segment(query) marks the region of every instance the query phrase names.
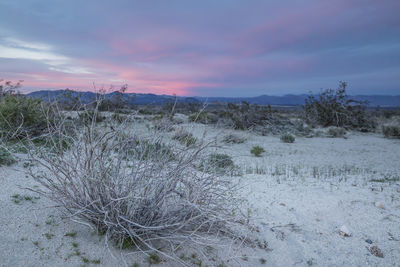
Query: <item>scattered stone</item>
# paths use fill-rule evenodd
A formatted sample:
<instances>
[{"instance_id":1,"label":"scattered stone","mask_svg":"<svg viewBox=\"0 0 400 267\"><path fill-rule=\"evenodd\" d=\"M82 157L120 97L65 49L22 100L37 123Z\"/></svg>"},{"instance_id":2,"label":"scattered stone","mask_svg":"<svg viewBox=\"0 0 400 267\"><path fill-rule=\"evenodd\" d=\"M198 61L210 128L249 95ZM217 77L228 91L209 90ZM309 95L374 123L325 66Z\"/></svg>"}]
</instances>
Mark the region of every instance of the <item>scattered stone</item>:
<instances>
[{"instance_id":1,"label":"scattered stone","mask_svg":"<svg viewBox=\"0 0 400 267\"><path fill-rule=\"evenodd\" d=\"M285 206L286 206L285 203L281 203L278 205Z\"/></svg>"},{"instance_id":2,"label":"scattered stone","mask_svg":"<svg viewBox=\"0 0 400 267\"><path fill-rule=\"evenodd\" d=\"M378 208L382 209L386 209L385 208L381 202L375 202L375 206Z\"/></svg>"},{"instance_id":3,"label":"scattered stone","mask_svg":"<svg viewBox=\"0 0 400 267\"><path fill-rule=\"evenodd\" d=\"M342 225L339 230L339 234L345 237L350 237L352 235L350 231L347 227L346 225Z\"/></svg>"},{"instance_id":4,"label":"scattered stone","mask_svg":"<svg viewBox=\"0 0 400 267\"><path fill-rule=\"evenodd\" d=\"M366 239L365 242L369 243L367 244L372 244L374 242L370 239Z\"/></svg>"},{"instance_id":5,"label":"scattered stone","mask_svg":"<svg viewBox=\"0 0 400 267\"><path fill-rule=\"evenodd\" d=\"M373 246L368 249L371 254L377 257L383 258L384 256L381 250L378 246Z\"/></svg>"},{"instance_id":6,"label":"scattered stone","mask_svg":"<svg viewBox=\"0 0 400 267\"><path fill-rule=\"evenodd\" d=\"M396 188L397 188L396 190L399 194L400 192L400 184L396 184Z\"/></svg>"}]
</instances>

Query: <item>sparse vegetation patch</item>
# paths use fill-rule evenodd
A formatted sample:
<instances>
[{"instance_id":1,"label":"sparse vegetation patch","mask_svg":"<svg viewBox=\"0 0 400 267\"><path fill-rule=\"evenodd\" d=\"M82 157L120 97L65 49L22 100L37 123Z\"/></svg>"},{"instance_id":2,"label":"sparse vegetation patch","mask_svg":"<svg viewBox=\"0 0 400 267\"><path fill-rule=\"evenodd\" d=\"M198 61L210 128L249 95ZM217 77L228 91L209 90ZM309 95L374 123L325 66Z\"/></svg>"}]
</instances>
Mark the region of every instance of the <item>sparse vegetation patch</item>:
<instances>
[{"instance_id":1,"label":"sparse vegetation patch","mask_svg":"<svg viewBox=\"0 0 400 267\"><path fill-rule=\"evenodd\" d=\"M385 137L388 138L400 138L400 126L394 125L383 125L382 127L382 131Z\"/></svg>"},{"instance_id":2,"label":"sparse vegetation patch","mask_svg":"<svg viewBox=\"0 0 400 267\"><path fill-rule=\"evenodd\" d=\"M0 166L5 165L10 165L16 162L16 161L13 157L9 151L4 148L0 146Z\"/></svg>"},{"instance_id":3,"label":"sparse vegetation patch","mask_svg":"<svg viewBox=\"0 0 400 267\"><path fill-rule=\"evenodd\" d=\"M280 140L285 143L294 143L295 139L296 138L292 135L288 133L281 135Z\"/></svg>"},{"instance_id":4,"label":"sparse vegetation patch","mask_svg":"<svg viewBox=\"0 0 400 267\"><path fill-rule=\"evenodd\" d=\"M266 152L265 151L264 148L263 148L259 146L253 146L253 147L250 152L252 152L250 153L257 157L260 157L262 153Z\"/></svg>"}]
</instances>

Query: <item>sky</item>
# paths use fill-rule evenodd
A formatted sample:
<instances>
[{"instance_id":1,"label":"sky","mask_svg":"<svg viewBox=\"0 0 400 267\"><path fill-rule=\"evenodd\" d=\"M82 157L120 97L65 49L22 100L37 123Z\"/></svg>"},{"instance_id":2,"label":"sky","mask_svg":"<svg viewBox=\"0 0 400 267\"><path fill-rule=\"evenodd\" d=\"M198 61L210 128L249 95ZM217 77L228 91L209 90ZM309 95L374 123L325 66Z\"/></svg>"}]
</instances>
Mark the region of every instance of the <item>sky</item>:
<instances>
[{"instance_id":1,"label":"sky","mask_svg":"<svg viewBox=\"0 0 400 267\"><path fill-rule=\"evenodd\" d=\"M128 84L128 91L138 93L173 94L191 96L243 96L300 94L318 91L322 88L335 88L341 80L349 83L348 94L385 94L400 95L400 0L308 0L274 1L263 0L203 0L199 1L151 0L144 1L124 0L105 1L99 0L0 0L0 78L13 81L24 80L22 91L50 89L100 90L115 90L124 84Z\"/></svg>"}]
</instances>

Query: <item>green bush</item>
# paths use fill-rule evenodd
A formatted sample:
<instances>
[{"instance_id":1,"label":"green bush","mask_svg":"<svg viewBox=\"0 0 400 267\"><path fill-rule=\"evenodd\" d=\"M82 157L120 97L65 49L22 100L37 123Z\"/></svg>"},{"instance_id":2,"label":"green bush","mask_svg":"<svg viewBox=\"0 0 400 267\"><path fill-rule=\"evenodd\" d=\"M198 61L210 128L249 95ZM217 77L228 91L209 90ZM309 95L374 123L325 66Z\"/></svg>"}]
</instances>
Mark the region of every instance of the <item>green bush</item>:
<instances>
[{"instance_id":1,"label":"green bush","mask_svg":"<svg viewBox=\"0 0 400 267\"><path fill-rule=\"evenodd\" d=\"M328 132L327 132L329 136L334 137L344 137L346 133L346 130L344 128L338 127L329 127Z\"/></svg>"},{"instance_id":2,"label":"green bush","mask_svg":"<svg viewBox=\"0 0 400 267\"><path fill-rule=\"evenodd\" d=\"M7 166L12 164L15 163L15 159L12 156L5 148L1 147L0 148L0 166L4 165L8 165Z\"/></svg>"},{"instance_id":3,"label":"green bush","mask_svg":"<svg viewBox=\"0 0 400 267\"><path fill-rule=\"evenodd\" d=\"M260 155L265 152L264 148L263 148L259 146L253 146L253 147L250 152L255 156L258 157L262 156Z\"/></svg>"},{"instance_id":4,"label":"green bush","mask_svg":"<svg viewBox=\"0 0 400 267\"><path fill-rule=\"evenodd\" d=\"M197 139L190 133L182 129L176 131L172 138L173 140L177 140L178 141L183 145L187 146L188 147L195 144L197 141Z\"/></svg>"},{"instance_id":5,"label":"green bush","mask_svg":"<svg viewBox=\"0 0 400 267\"><path fill-rule=\"evenodd\" d=\"M285 143L293 143L295 141L295 137L292 135L288 133L286 134L281 135L280 140Z\"/></svg>"},{"instance_id":6,"label":"green bush","mask_svg":"<svg viewBox=\"0 0 400 267\"><path fill-rule=\"evenodd\" d=\"M29 136L37 136L43 133L47 126L46 113L43 108L40 100L24 97L26 96L18 95L6 95L0 96L0 135L5 139L14 139Z\"/></svg>"},{"instance_id":7,"label":"green bush","mask_svg":"<svg viewBox=\"0 0 400 267\"><path fill-rule=\"evenodd\" d=\"M383 125L382 127L382 131L385 137L390 138L400 138L400 126L392 125Z\"/></svg>"},{"instance_id":8,"label":"green bush","mask_svg":"<svg viewBox=\"0 0 400 267\"><path fill-rule=\"evenodd\" d=\"M229 155L225 154L217 153L212 153L214 154L210 154L208 158L202 161L200 168L202 171L209 172L226 173L234 169L234 163L232 159Z\"/></svg>"}]
</instances>

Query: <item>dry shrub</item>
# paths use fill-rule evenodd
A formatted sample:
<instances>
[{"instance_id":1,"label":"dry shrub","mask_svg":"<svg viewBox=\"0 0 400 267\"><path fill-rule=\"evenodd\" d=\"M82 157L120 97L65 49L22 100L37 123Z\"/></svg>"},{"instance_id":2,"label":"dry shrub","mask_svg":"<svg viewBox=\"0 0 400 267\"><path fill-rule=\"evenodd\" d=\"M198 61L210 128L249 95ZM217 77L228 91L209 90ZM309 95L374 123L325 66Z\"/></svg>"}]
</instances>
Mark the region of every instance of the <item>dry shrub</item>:
<instances>
[{"instance_id":1,"label":"dry shrub","mask_svg":"<svg viewBox=\"0 0 400 267\"><path fill-rule=\"evenodd\" d=\"M314 126L319 125L325 127L330 126L343 127L367 130L375 128L375 123L366 112L367 102L359 101L350 98L346 93L347 83L345 82L340 82L337 90L327 89L321 92L318 96L310 95L305 101L303 109L306 122Z\"/></svg>"},{"instance_id":2,"label":"dry shrub","mask_svg":"<svg viewBox=\"0 0 400 267\"><path fill-rule=\"evenodd\" d=\"M222 141L225 143L230 144L240 144L245 142L246 140L246 138L242 136L231 133L224 136Z\"/></svg>"},{"instance_id":3,"label":"dry shrub","mask_svg":"<svg viewBox=\"0 0 400 267\"><path fill-rule=\"evenodd\" d=\"M382 131L385 137L388 138L400 138L400 126L394 125L383 125L382 127Z\"/></svg>"},{"instance_id":4,"label":"dry shrub","mask_svg":"<svg viewBox=\"0 0 400 267\"><path fill-rule=\"evenodd\" d=\"M328 136L333 137L345 137L346 131L344 128L340 127L335 127L331 126L333 127L329 127L327 132Z\"/></svg>"},{"instance_id":5,"label":"dry shrub","mask_svg":"<svg viewBox=\"0 0 400 267\"><path fill-rule=\"evenodd\" d=\"M194 145L197 141L197 139L190 133L182 128L181 128L176 131L175 132L172 138L173 140L177 140L178 141L183 145L187 146L188 147Z\"/></svg>"},{"instance_id":6,"label":"dry shrub","mask_svg":"<svg viewBox=\"0 0 400 267\"><path fill-rule=\"evenodd\" d=\"M220 244L223 236L244 241L243 232L236 234L238 229L248 229L244 218L240 216L241 200L236 197L237 186L214 173L204 173L195 168L202 158L205 150L210 144L201 139L195 146L174 149L172 160L169 149L165 149L163 136L155 133L145 140L135 133L135 122L124 122L108 127L100 126L94 123L75 129L75 135L65 135L62 123L53 129L53 133L64 138L69 145L69 150L44 150L32 147L29 154L31 160L37 167L33 167L28 171L32 177L42 185L41 189L31 189L53 200L73 219L82 223L89 222L105 235L105 240L118 240L121 245L129 243L140 252L148 253L156 252L180 263L185 264L176 254L179 248L192 246L198 249Z\"/></svg>"},{"instance_id":7,"label":"dry shrub","mask_svg":"<svg viewBox=\"0 0 400 267\"><path fill-rule=\"evenodd\" d=\"M174 130L174 123L170 118L162 117L155 117L152 122L153 122L154 129L158 130L159 131L170 132Z\"/></svg>"}]
</instances>

